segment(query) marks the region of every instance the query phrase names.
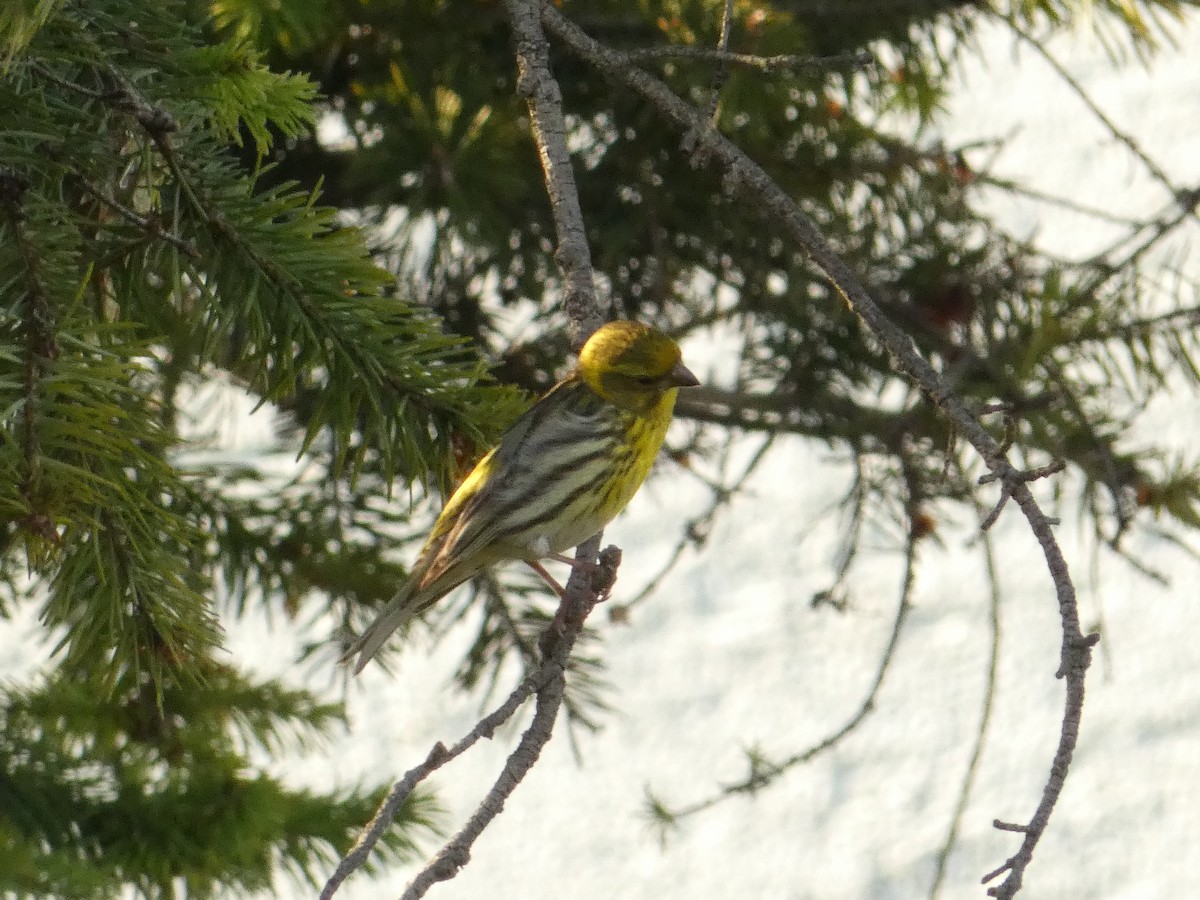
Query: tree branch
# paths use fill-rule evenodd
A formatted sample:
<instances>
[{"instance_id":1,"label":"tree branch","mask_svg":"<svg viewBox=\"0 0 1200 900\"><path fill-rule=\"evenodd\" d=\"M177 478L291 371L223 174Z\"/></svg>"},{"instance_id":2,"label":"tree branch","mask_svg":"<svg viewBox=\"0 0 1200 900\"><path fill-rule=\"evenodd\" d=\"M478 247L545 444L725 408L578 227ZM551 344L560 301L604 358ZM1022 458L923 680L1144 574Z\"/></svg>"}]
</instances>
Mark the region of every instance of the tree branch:
<instances>
[{"instance_id":1,"label":"tree branch","mask_svg":"<svg viewBox=\"0 0 1200 900\"><path fill-rule=\"evenodd\" d=\"M846 68L857 69L866 67L875 61L875 57L867 51L848 52L826 56L782 55L763 56L702 47L670 45L635 49L624 51L631 60L638 62L647 62L672 59L694 60L739 65L769 73L776 70L799 71L824 71L829 69Z\"/></svg>"},{"instance_id":2,"label":"tree branch","mask_svg":"<svg viewBox=\"0 0 1200 900\"><path fill-rule=\"evenodd\" d=\"M505 0L515 37L519 92L525 99L530 112L531 128L541 162L558 240L555 258L565 278L564 307L571 322L574 348L578 351L586 340L605 320L605 307L596 295L584 221L567 145L567 129L563 112L561 91L550 67L549 46L538 13L538 0Z\"/></svg>"},{"instance_id":3,"label":"tree branch","mask_svg":"<svg viewBox=\"0 0 1200 900\"><path fill-rule=\"evenodd\" d=\"M1001 595L998 569L991 535L982 530L983 512L977 508L981 523L980 541L989 585L989 610L990 642L983 700L974 748L963 777L955 807L942 849L938 854L934 877L930 887L929 900L936 900L943 885L950 856L957 843L959 830L977 774L991 720L997 685L1001 637L1000 616Z\"/></svg>"},{"instance_id":4,"label":"tree branch","mask_svg":"<svg viewBox=\"0 0 1200 900\"><path fill-rule=\"evenodd\" d=\"M743 794L752 794L776 780L788 771L810 761L839 743L856 729L875 710L875 704L895 656L904 623L911 608L910 601L915 582L915 570L917 537L911 530L906 539L904 554L904 568L896 611L888 639L883 651L873 680L858 708L839 729L819 742L776 763L758 760L752 768L750 774L738 782L725 786L710 796L674 810L659 806L671 823L712 808L731 797Z\"/></svg>"},{"instance_id":5,"label":"tree branch","mask_svg":"<svg viewBox=\"0 0 1200 900\"><path fill-rule=\"evenodd\" d=\"M1062 632L1060 676L1066 679L1066 698L1058 750L1039 805L1029 823L1021 849L1004 865L1008 872L1005 882L989 891L993 896L1012 897L1020 888L1022 877L1061 791L1077 741L1084 696L1084 681L1095 637L1082 635L1074 586L1050 521L996 440L986 430L917 350L910 337L884 315L879 305L800 208L761 167L748 158L739 147L712 128L695 108L678 97L664 84L633 65L627 56L601 45L564 17L552 3L542 2L542 17L547 29L561 39L571 50L615 81L635 91L684 132L695 129L701 136L702 157L713 160L724 171L726 191L756 206L768 221L784 230L831 280L852 310L883 343L896 368L912 379L954 424L957 431L977 450L993 475L1010 488L1012 499L1019 505L1041 547L1057 596Z\"/></svg>"},{"instance_id":6,"label":"tree branch","mask_svg":"<svg viewBox=\"0 0 1200 900\"><path fill-rule=\"evenodd\" d=\"M437 882L452 879L469 861L471 848L478 837L503 809L505 802L537 761L544 746L549 742L565 692L565 674L568 658L588 615L612 586L621 552L610 546L600 556L599 569L592 571L579 567L573 568L556 616L544 633L542 644L544 656L539 673L534 718L475 813L409 885L401 896L403 900L418 900ZM598 535L578 548L575 559L589 562L595 558L600 539Z\"/></svg>"},{"instance_id":7,"label":"tree branch","mask_svg":"<svg viewBox=\"0 0 1200 900\"><path fill-rule=\"evenodd\" d=\"M342 859L320 893L320 900L331 900L345 879L363 865L416 786L483 738L491 738L498 727L511 718L530 696L536 694L535 716L488 793L466 824L413 880L402 895L405 899L422 897L435 882L452 879L469 860L471 846L487 826L502 810L505 801L533 766L550 737L564 696L567 661L589 613L612 586L620 560L620 551L611 546L602 553L595 569L573 568L558 613L543 635L543 659L538 669L528 674L506 700L448 750L441 741L433 746L422 763L412 768L395 784L351 851ZM576 559L594 560L600 540L599 535L579 547Z\"/></svg>"}]
</instances>

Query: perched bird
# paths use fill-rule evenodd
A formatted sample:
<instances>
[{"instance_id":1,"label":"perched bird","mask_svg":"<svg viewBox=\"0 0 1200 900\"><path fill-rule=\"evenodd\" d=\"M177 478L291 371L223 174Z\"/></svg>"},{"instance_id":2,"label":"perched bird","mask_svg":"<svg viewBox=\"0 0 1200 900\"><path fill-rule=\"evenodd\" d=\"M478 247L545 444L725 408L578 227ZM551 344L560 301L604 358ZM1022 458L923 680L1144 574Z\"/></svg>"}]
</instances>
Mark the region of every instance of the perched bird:
<instances>
[{"instance_id":1,"label":"perched bird","mask_svg":"<svg viewBox=\"0 0 1200 900\"><path fill-rule=\"evenodd\" d=\"M680 349L671 338L650 326L619 320L600 327L583 346L576 369L541 398L504 433L498 445L485 455L447 501L403 586L343 657L345 663L357 656L353 672L360 672L394 631L479 571L504 560L525 560L550 580L537 560L557 557L596 534L627 505L649 472L670 423L678 388L699 383L682 362Z\"/></svg>"}]
</instances>

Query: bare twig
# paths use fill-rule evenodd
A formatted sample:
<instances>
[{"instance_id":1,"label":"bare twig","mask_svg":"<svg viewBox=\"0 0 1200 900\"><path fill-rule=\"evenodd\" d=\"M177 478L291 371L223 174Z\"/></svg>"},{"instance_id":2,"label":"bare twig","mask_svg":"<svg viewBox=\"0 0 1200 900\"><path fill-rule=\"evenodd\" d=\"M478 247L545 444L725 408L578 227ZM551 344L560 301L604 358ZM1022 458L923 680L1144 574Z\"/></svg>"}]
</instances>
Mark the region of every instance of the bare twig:
<instances>
[{"instance_id":1,"label":"bare twig","mask_svg":"<svg viewBox=\"0 0 1200 900\"><path fill-rule=\"evenodd\" d=\"M538 0L505 0L515 37L519 92L525 99L531 116L531 128L541 161L558 240L555 258L565 278L564 306L572 326L574 346L577 350L604 321L604 306L596 295L586 231L567 144L567 130L562 107L561 91L550 68L549 47L538 12Z\"/></svg>"},{"instance_id":2,"label":"bare twig","mask_svg":"<svg viewBox=\"0 0 1200 900\"><path fill-rule=\"evenodd\" d=\"M471 731L449 749L440 741L433 746L422 763L411 769L395 784L351 851L341 860L320 894L320 900L330 900L347 877L364 864L371 851L392 823L406 800L417 785L437 770L465 752L481 738L491 738L498 727L508 720L525 701L543 682L548 675L543 667L528 675L499 707L476 724Z\"/></svg>"},{"instance_id":3,"label":"bare twig","mask_svg":"<svg viewBox=\"0 0 1200 900\"><path fill-rule=\"evenodd\" d=\"M620 552L611 547L602 554L596 570L574 569L566 586L564 598L543 642L546 652L539 667L527 675L505 701L448 750L442 742L435 743L423 762L409 770L393 787L351 851L340 862L320 893L320 900L330 900L348 876L362 866L418 784L475 745L482 738L490 739L530 696L536 694L537 704L534 719L477 811L407 888L404 897L420 897L436 882L452 878L469 859L470 848L489 822L502 810L504 801L536 761L541 749L550 738L565 689L566 662L588 614L614 580ZM578 548L577 559L594 560L599 535Z\"/></svg>"},{"instance_id":4,"label":"bare twig","mask_svg":"<svg viewBox=\"0 0 1200 900\"><path fill-rule=\"evenodd\" d=\"M884 315L879 305L792 198L759 166L703 119L699 112L646 72L630 64L628 57L596 42L559 12L551 2L542 2L542 20L571 50L615 81L633 89L682 130L699 129L704 154L723 169L727 192L753 204L770 223L783 228L835 285L850 308L882 342L894 362L954 424L959 433L977 450L992 473L1011 488L1011 497L1022 510L1041 548L1056 591L1062 631L1059 673L1066 680L1065 703L1060 738L1053 765L1020 850L1006 862L1007 879L989 891L995 896L1010 898L1020 889L1024 872L1061 793L1076 745L1084 698L1084 681L1095 637L1082 635L1074 586L1051 523L1034 498L1027 482L1019 475L998 444L917 350L910 337Z\"/></svg>"},{"instance_id":5,"label":"bare twig","mask_svg":"<svg viewBox=\"0 0 1200 900\"><path fill-rule=\"evenodd\" d=\"M720 482L704 481L711 492L710 503L706 509L686 522L682 536L668 560L646 584L638 594L611 609L610 614L616 621L620 619L654 593L662 582L682 558L687 548L702 545L707 538L717 514L737 495L765 458L768 450L774 443L774 436L767 436L738 476L732 479L722 478ZM734 444L727 445L721 463L721 468L726 469Z\"/></svg>"},{"instance_id":6,"label":"bare twig","mask_svg":"<svg viewBox=\"0 0 1200 900\"><path fill-rule=\"evenodd\" d=\"M726 0L722 16L720 31L717 45L718 61L712 75L711 92L707 116L715 125L718 120L720 91L728 77L728 65L726 61L719 59L720 55L727 54L733 25L734 0Z\"/></svg>"},{"instance_id":7,"label":"bare twig","mask_svg":"<svg viewBox=\"0 0 1200 900\"><path fill-rule=\"evenodd\" d=\"M478 837L503 809L505 802L539 758L541 751L550 739L564 697L567 660L588 615L611 586L620 557L620 552L612 547L605 549L594 572L577 567L572 570L558 613L543 635L544 660L539 673L534 717L494 783L475 812L459 831L412 881L401 896L403 900L419 900L435 883L453 878L470 859L470 851ZM589 562L595 559L600 537L596 536L578 548L576 559Z\"/></svg>"},{"instance_id":8,"label":"bare twig","mask_svg":"<svg viewBox=\"0 0 1200 900\"><path fill-rule=\"evenodd\" d=\"M756 792L792 769L807 763L839 743L850 734L874 711L877 699L895 656L903 626L910 608L910 600L915 582L917 537L910 531L906 539L904 554L904 568L898 602L890 633L873 680L858 708L839 729L817 743L778 762L754 765L748 776L737 782L723 786L720 790L703 799L667 812L668 817L674 822L712 808L734 796Z\"/></svg>"},{"instance_id":9,"label":"bare twig","mask_svg":"<svg viewBox=\"0 0 1200 900\"><path fill-rule=\"evenodd\" d=\"M1129 233L1096 254L1087 263L1099 269L1098 277L1082 289L1085 294L1096 290L1115 275L1124 271L1144 256L1165 237L1171 233L1181 224L1196 214L1196 210L1200 207L1200 185L1183 192L1159 215L1133 227ZM1137 237L1141 232L1149 232L1141 241L1132 247L1117 262L1107 262L1108 258Z\"/></svg>"},{"instance_id":10,"label":"bare twig","mask_svg":"<svg viewBox=\"0 0 1200 900\"><path fill-rule=\"evenodd\" d=\"M980 539L988 579L990 599L989 608L990 641L982 707L974 747L960 787L959 794L943 846L938 855L934 878L930 886L929 900L936 900L943 885L950 856L957 842L959 830L978 771L991 719L997 684L1001 636L1000 621L1000 594L999 575L991 534L982 529L983 514L980 509L981 528Z\"/></svg>"},{"instance_id":11,"label":"bare twig","mask_svg":"<svg viewBox=\"0 0 1200 900\"><path fill-rule=\"evenodd\" d=\"M1025 185L1013 180L982 171L974 173L975 183L990 187L1104 221L1128 227L1144 227L1144 223L1131 216L1118 214L1102 207L1082 202L1070 197L1062 196Z\"/></svg>"},{"instance_id":12,"label":"bare twig","mask_svg":"<svg viewBox=\"0 0 1200 900\"><path fill-rule=\"evenodd\" d=\"M782 55L762 56L701 47L670 45L635 49L624 51L634 63L670 59L681 59L707 61L745 66L767 72L779 70L796 71L821 71L846 68L857 69L871 65L876 59L868 51L860 51L822 56Z\"/></svg>"},{"instance_id":13,"label":"bare twig","mask_svg":"<svg viewBox=\"0 0 1200 900\"><path fill-rule=\"evenodd\" d=\"M1054 71L1113 137L1121 143L1144 165L1148 172L1168 190L1173 197L1178 197L1181 193L1166 173L1141 147L1133 137L1118 126L1095 102L1079 82L1046 48L1043 43L1035 38L1025 30L1010 16L992 13L1005 23L1015 35L1032 48Z\"/></svg>"},{"instance_id":14,"label":"bare twig","mask_svg":"<svg viewBox=\"0 0 1200 900\"><path fill-rule=\"evenodd\" d=\"M1056 461L1050 464L1023 472L1013 469L1004 475L993 471L980 476L978 483L982 485L997 481L1001 481L1001 495L991 511L980 523L981 531L986 531L994 525L1018 484L1026 483L1048 477L1065 469L1065 462ZM1055 519L1052 524L1058 524Z\"/></svg>"},{"instance_id":15,"label":"bare twig","mask_svg":"<svg viewBox=\"0 0 1200 900\"><path fill-rule=\"evenodd\" d=\"M1024 29L1011 17L993 12L993 16L1003 21L1016 36L1033 49L1072 91L1116 141L1124 145L1154 179L1160 183L1172 199L1171 211L1155 219L1135 225L1128 234L1109 247L1094 255L1089 262L1103 270L1101 283L1113 274L1124 270L1182 222L1196 215L1200 202L1200 188L1184 189L1175 184L1167 173L1140 145L1132 136L1117 125L1098 105L1079 82L1047 49L1044 44ZM1107 262L1108 258L1148 228L1150 234L1127 252L1118 263Z\"/></svg>"}]
</instances>

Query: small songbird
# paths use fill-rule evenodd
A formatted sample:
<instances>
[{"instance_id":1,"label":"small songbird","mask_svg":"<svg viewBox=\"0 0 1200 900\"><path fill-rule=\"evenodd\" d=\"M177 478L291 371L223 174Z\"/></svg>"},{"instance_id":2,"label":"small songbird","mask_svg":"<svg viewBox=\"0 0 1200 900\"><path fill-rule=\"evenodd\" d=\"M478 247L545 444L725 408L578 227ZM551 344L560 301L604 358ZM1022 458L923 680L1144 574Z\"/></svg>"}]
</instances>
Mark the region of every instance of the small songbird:
<instances>
[{"instance_id":1,"label":"small songbird","mask_svg":"<svg viewBox=\"0 0 1200 900\"><path fill-rule=\"evenodd\" d=\"M626 506L646 478L669 426L679 387L698 385L698 379L682 364L679 346L661 331L636 322L618 321L601 326L584 344L575 370L543 396L504 433L498 445L485 455L447 501L403 586L342 658L347 663L357 655L353 672L360 673L393 632L479 571L504 560L525 560L549 579L537 560L553 558L569 561L561 554L596 534Z\"/></svg>"}]
</instances>

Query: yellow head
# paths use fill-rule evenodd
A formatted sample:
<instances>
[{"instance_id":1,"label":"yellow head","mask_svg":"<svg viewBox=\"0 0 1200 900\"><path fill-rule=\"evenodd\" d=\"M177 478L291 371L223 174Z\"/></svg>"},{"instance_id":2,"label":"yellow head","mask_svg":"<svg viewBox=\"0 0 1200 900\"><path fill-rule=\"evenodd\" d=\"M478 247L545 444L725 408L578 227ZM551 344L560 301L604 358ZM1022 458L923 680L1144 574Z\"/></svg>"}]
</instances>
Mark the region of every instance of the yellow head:
<instances>
[{"instance_id":1,"label":"yellow head","mask_svg":"<svg viewBox=\"0 0 1200 900\"><path fill-rule=\"evenodd\" d=\"M655 406L667 391L698 384L698 380L682 363L680 349L672 339L657 329L631 321L616 321L602 326L589 338L580 352L579 373L596 394L617 406L634 411L646 411Z\"/></svg>"}]
</instances>

